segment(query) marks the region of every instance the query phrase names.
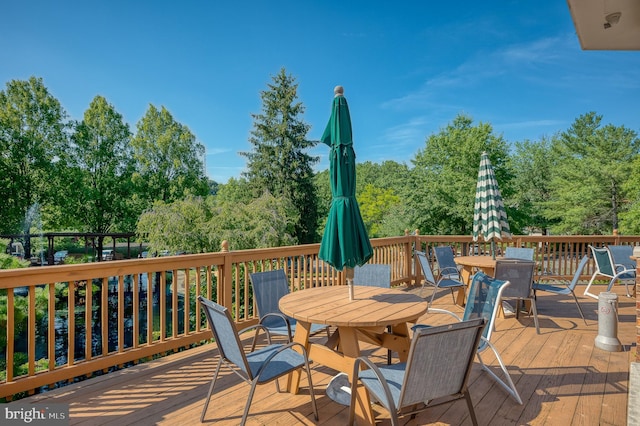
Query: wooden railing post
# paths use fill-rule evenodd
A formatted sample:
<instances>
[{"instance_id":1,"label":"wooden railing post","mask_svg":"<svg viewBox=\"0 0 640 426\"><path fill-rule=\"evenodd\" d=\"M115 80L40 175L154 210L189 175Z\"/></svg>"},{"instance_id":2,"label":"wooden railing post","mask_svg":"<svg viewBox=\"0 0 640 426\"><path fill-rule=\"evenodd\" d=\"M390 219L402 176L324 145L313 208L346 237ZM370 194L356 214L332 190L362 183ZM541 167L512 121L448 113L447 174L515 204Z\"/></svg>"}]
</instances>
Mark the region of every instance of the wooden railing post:
<instances>
[{"instance_id":1,"label":"wooden railing post","mask_svg":"<svg viewBox=\"0 0 640 426\"><path fill-rule=\"evenodd\" d=\"M227 240L223 240L221 246L221 252L225 253L225 259L220 280L218 284L218 291L220 294L220 300L222 301L222 305L232 310L232 299L233 267L229 250L229 244Z\"/></svg>"}]
</instances>

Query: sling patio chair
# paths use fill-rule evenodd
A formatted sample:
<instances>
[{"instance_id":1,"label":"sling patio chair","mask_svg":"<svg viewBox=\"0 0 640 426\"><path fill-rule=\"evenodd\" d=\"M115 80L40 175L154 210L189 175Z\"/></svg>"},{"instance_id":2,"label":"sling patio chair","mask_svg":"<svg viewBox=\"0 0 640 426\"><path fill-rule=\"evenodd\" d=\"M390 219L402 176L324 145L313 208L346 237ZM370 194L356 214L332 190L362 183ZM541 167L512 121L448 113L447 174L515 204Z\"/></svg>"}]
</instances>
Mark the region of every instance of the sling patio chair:
<instances>
[{"instance_id":1,"label":"sling patio chair","mask_svg":"<svg viewBox=\"0 0 640 426\"><path fill-rule=\"evenodd\" d=\"M570 282L554 280L553 282L545 282L547 283L536 282L533 284L534 298L536 294L536 291L540 290L559 295L572 295L581 317L587 326L587 323L575 292L575 288L589 259L589 257L585 255L581 260L577 268L571 281Z\"/></svg>"},{"instance_id":2,"label":"sling patio chair","mask_svg":"<svg viewBox=\"0 0 640 426\"><path fill-rule=\"evenodd\" d=\"M283 269L251 273L250 278L252 286L259 317L260 317L259 323L266 327L271 334L286 336L287 342L291 342L296 329L296 320L283 314L278 307L279 300L289 293L289 282ZM312 324L310 333L314 334L326 330L329 337L329 330L328 326L320 324Z\"/></svg>"},{"instance_id":3,"label":"sling patio chair","mask_svg":"<svg viewBox=\"0 0 640 426\"><path fill-rule=\"evenodd\" d=\"M360 266L356 266L354 269L353 285L368 286L386 288L391 288L391 266L387 264L365 264ZM389 348L387 355L387 364L391 365L392 352ZM391 326L387 327L389 333L391 330Z\"/></svg>"},{"instance_id":4,"label":"sling patio chair","mask_svg":"<svg viewBox=\"0 0 640 426\"><path fill-rule=\"evenodd\" d=\"M450 289L455 304L454 289L459 289L465 287L464 283L458 280L442 277L440 279L436 279L429 264L429 262L425 253L420 251L415 251L415 254L419 261L423 274L423 284L420 293L421 298L425 286L430 286L434 288L429 301L429 306L431 305L439 288Z\"/></svg>"},{"instance_id":5,"label":"sling patio chair","mask_svg":"<svg viewBox=\"0 0 640 426\"><path fill-rule=\"evenodd\" d=\"M387 264L364 264L364 265L354 267L354 273L353 284L355 285L379 287L386 288L390 288L391 284L391 266Z\"/></svg>"},{"instance_id":6,"label":"sling patio chair","mask_svg":"<svg viewBox=\"0 0 640 426\"><path fill-rule=\"evenodd\" d=\"M438 246L433 248L437 266L438 264L438 279L444 278L462 281L458 266L455 262L453 249L449 246Z\"/></svg>"},{"instance_id":7,"label":"sling patio chair","mask_svg":"<svg viewBox=\"0 0 640 426\"><path fill-rule=\"evenodd\" d=\"M485 323L484 318L477 318L472 320L440 326L423 328L414 332L407 362L388 366L378 366L366 357L356 358L352 377L356 378L351 385L351 400L348 425L353 425L356 401L356 391L358 383L364 386L373 398L389 411L392 425L399 425L399 416L414 415L433 406L464 398L473 424L478 425L467 384L477 349ZM360 371L361 364L368 368ZM436 399L440 400L431 404Z\"/></svg>"},{"instance_id":8,"label":"sling patio chair","mask_svg":"<svg viewBox=\"0 0 640 426\"><path fill-rule=\"evenodd\" d=\"M521 259L501 259L496 261L495 271L494 275L496 279L502 280L510 282L510 286L503 291L502 295L502 299L516 299L515 312L517 318L519 318L521 301L526 300L530 302L537 334L540 334L536 303L533 291L534 277L536 265L535 262Z\"/></svg>"},{"instance_id":9,"label":"sling patio chair","mask_svg":"<svg viewBox=\"0 0 640 426\"><path fill-rule=\"evenodd\" d=\"M634 286L636 275L636 262L631 257L633 254L634 246L630 245L609 245L608 247L612 255L617 271L626 270L629 272L620 275L618 278L621 280L631 280L632 285L635 293L635 284Z\"/></svg>"},{"instance_id":10,"label":"sling patio chair","mask_svg":"<svg viewBox=\"0 0 640 426\"><path fill-rule=\"evenodd\" d=\"M488 373L518 404L523 405L522 400L502 359L497 349L491 340L493 330L503 292L510 284L509 282L493 278L482 272L477 272L473 277L469 290L469 294L462 318L452 312L443 309L429 308L428 313L438 313L451 315L459 321L466 321L478 318L484 318L486 324L484 328L482 337L477 349L477 356L482 369ZM488 349L492 350L505 378L501 378L486 365L482 359L481 353ZM411 328L415 331L430 325L417 324Z\"/></svg>"},{"instance_id":11,"label":"sling patio chair","mask_svg":"<svg viewBox=\"0 0 640 426\"><path fill-rule=\"evenodd\" d=\"M534 259L534 249L532 248L511 247L507 247L505 251L505 258L514 259L530 260L533 261Z\"/></svg>"},{"instance_id":12,"label":"sling patio chair","mask_svg":"<svg viewBox=\"0 0 640 426\"><path fill-rule=\"evenodd\" d=\"M633 273L635 277L635 270L626 268L623 264L616 264L611 251L608 246L602 247L597 247L590 245L590 247L595 263L596 268L584 291L584 295L597 299L598 299L598 295L594 294L589 291L592 285L597 278L609 279L609 283L606 290L608 293L615 283L623 277ZM632 297L629 291L627 279L623 279L627 297Z\"/></svg>"},{"instance_id":13,"label":"sling patio chair","mask_svg":"<svg viewBox=\"0 0 640 426\"><path fill-rule=\"evenodd\" d=\"M246 422L256 386L271 381L276 381L277 392L280 392L277 379L297 370L305 370L308 378L309 390L314 416L318 421L318 414L306 348L301 343L271 344L268 330L265 328L269 345L246 354L238 335L250 329L263 327L260 323L237 332L235 324L228 309L199 295L198 300L203 308L208 322L219 351L219 359L210 386L199 422L203 422L220 370L223 364L251 386L240 424L244 426Z\"/></svg>"}]
</instances>

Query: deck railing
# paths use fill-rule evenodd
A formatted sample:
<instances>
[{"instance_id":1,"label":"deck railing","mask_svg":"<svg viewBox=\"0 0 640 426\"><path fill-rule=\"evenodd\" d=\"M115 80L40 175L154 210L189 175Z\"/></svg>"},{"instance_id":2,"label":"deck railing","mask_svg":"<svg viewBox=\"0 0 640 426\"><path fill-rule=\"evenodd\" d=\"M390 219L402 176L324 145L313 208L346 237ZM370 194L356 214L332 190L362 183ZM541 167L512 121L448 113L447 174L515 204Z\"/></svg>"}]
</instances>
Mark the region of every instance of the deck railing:
<instances>
[{"instance_id":1,"label":"deck railing","mask_svg":"<svg viewBox=\"0 0 640 426\"><path fill-rule=\"evenodd\" d=\"M31 393L42 387L49 387L113 368L186 348L210 338L197 298L200 294L229 308L237 322L247 325L257 320L249 276L251 272L284 268L289 278L292 291L311 287L344 284L344 274L335 270L318 258L319 244L262 249L221 252L92 263L0 270L0 376L0 398L13 398L24 392ZM458 254L489 253L489 244L474 244L469 236L438 236L406 235L401 237L373 239L374 255L371 262L392 265L392 285L413 285L421 282L420 271L413 257L413 249L420 249L430 253L433 246L451 245ZM583 254L588 254L588 245L623 244L640 245L640 236L581 236L575 237L518 236L497 245L502 253L507 246L535 248L540 273L570 278ZM591 275L594 266L591 261L585 273Z\"/></svg>"}]
</instances>

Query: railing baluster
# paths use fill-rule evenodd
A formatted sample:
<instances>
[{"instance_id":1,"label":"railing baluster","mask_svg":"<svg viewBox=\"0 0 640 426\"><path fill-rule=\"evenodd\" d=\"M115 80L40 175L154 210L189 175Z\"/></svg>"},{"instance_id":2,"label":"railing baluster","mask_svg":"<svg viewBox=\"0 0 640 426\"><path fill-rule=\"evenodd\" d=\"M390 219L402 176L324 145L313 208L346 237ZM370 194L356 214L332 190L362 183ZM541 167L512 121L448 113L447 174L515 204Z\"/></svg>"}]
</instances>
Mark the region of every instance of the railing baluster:
<instances>
[{"instance_id":1,"label":"railing baluster","mask_svg":"<svg viewBox=\"0 0 640 426\"><path fill-rule=\"evenodd\" d=\"M67 345L67 365L72 366L75 362L75 288L74 281L72 280L68 282L67 312L68 310L68 328L67 332L68 336Z\"/></svg>"}]
</instances>

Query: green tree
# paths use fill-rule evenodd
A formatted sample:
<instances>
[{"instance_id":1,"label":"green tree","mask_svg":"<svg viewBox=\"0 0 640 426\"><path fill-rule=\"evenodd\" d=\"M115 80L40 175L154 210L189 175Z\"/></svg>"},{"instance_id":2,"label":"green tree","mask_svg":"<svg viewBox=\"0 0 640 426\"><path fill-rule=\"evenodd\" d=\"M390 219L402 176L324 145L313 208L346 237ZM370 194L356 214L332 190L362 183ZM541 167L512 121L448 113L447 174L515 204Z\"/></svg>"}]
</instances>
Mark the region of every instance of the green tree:
<instances>
[{"instance_id":1,"label":"green tree","mask_svg":"<svg viewBox=\"0 0 640 426\"><path fill-rule=\"evenodd\" d=\"M195 137L187 127L175 121L171 114L163 105L159 111L154 105L150 105L144 116L137 124L137 133L132 140L133 154L137 164L133 179L137 189L136 201L140 203L141 212L152 205L153 201L158 200L168 203L185 197L189 195L202 196L207 195L210 190L209 180L205 177L203 160L205 150L203 145L197 142Z\"/></svg>"},{"instance_id":2,"label":"green tree","mask_svg":"<svg viewBox=\"0 0 640 426\"><path fill-rule=\"evenodd\" d=\"M359 198L360 210L370 238L375 238L382 237L382 231L384 220L391 211L398 211L394 208L401 203L401 198L391 189L382 189L369 183L362 192Z\"/></svg>"},{"instance_id":3,"label":"green tree","mask_svg":"<svg viewBox=\"0 0 640 426\"><path fill-rule=\"evenodd\" d=\"M577 118L570 128L561 134L557 141L551 146L556 161L551 180L553 194L550 200L544 204L546 217L559 222L551 229L556 233L583 234L610 234L613 229L619 229L619 214L629 208L629 200L625 191L627 181L632 172L633 162L638 155L639 141L635 132L622 126L607 125L601 126L602 117L591 111Z\"/></svg>"},{"instance_id":4,"label":"green tree","mask_svg":"<svg viewBox=\"0 0 640 426\"><path fill-rule=\"evenodd\" d=\"M138 223L137 233L148 241L150 251L168 250L172 252L184 250L192 252L216 252L220 250L222 241L227 240L232 250L273 247L295 244L291 231L292 227L291 218L295 218L293 205L284 203L267 192L260 197L253 199L247 203L238 203L211 196L199 197L190 196L170 203L156 202L153 208L143 213Z\"/></svg>"},{"instance_id":5,"label":"green tree","mask_svg":"<svg viewBox=\"0 0 640 426\"><path fill-rule=\"evenodd\" d=\"M59 179L63 170L58 162L59 156L68 149L68 137L66 131L66 123L67 115L57 99L49 93L41 78L31 77L27 81L13 80L6 84L6 89L0 92L0 198L2 202L0 206L0 232L5 233L24 232L23 223L27 211L31 205L38 203L51 211L56 210L60 199L57 192L61 187Z\"/></svg>"},{"instance_id":6,"label":"green tree","mask_svg":"<svg viewBox=\"0 0 640 426\"><path fill-rule=\"evenodd\" d=\"M458 115L453 122L436 134L427 137L425 149L419 151L412 161L414 165L412 180L415 189L409 197L408 202L417 215L414 219L415 226L424 234L470 234L473 221L473 211L476 185L481 153L487 151L493 166L504 199L508 199L510 192L510 181L511 173L507 166L508 148L506 141L500 136L494 135L491 124L481 123L474 126L472 118L464 115Z\"/></svg>"},{"instance_id":7,"label":"green tree","mask_svg":"<svg viewBox=\"0 0 640 426\"><path fill-rule=\"evenodd\" d=\"M261 196L253 199L248 203L239 204L225 201L216 205L215 217L209 223L211 233L219 237L220 241L227 240L232 250L286 246L297 244L293 235L294 226L298 219L296 208L287 197L275 197L266 190Z\"/></svg>"},{"instance_id":8,"label":"green tree","mask_svg":"<svg viewBox=\"0 0 640 426\"><path fill-rule=\"evenodd\" d=\"M131 177L133 164L130 143L131 136L128 125L123 122L123 118L103 96L96 96L90 104L72 137L74 143L68 158L70 168L74 171L66 174L71 182L70 189L71 195L65 211L76 220L75 227L86 232L103 233L115 231L131 232L138 216L133 213L130 201L132 193Z\"/></svg>"},{"instance_id":9,"label":"green tree","mask_svg":"<svg viewBox=\"0 0 640 426\"><path fill-rule=\"evenodd\" d=\"M256 197L267 191L276 198L285 197L291 200L297 211L295 225L295 237L299 243L310 243L315 241L318 217L317 206L318 202L313 183L313 165L319 160L306 152L314 146L315 142L308 140L306 136L311 127L303 121L302 116L305 109L302 103L297 101L297 85L292 77L282 68L278 74L272 78L273 83L268 84L268 90L261 92L262 106L262 114L252 114L254 122L249 141L254 148L248 152L240 152L247 160L247 171L242 174L250 183Z\"/></svg>"},{"instance_id":10,"label":"green tree","mask_svg":"<svg viewBox=\"0 0 640 426\"><path fill-rule=\"evenodd\" d=\"M546 235L550 226L554 223L543 214L544 203L550 200L552 191L551 187L550 172L556 168L556 160L551 151L551 141L543 137L539 142L526 141L514 143L514 151L509 160L511 170L514 170L513 193L509 201L511 206L509 222L520 229L539 230Z\"/></svg>"},{"instance_id":11,"label":"green tree","mask_svg":"<svg viewBox=\"0 0 640 426\"><path fill-rule=\"evenodd\" d=\"M634 158L629 178L623 185L623 189L627 195L628 209L620 213L620 232L624 234L636 234L640 233L640 155Z\"/></svg>"},{"instance_id":12,"label":"green tree","mask_svg":"<svg viewBox=\"0 0 640 426\"><path fill-rule=\"evenodd\" d=\"M137 234L148 242L148 248L150 252L168 250L172 252L187 251L196 253L220 250L220 239L209 229L209 223L214 215L212 197L188 196L184 198L168 203L157 201L152 208L141 214L136 229Z\"/></svg>"},{"instance_id":13,"label":"green tree","mask_svg":"<svg viewBox=\"0 0 640 426\"><path fill-rule=\"evenodd\" d=\"M382 237L403 235L405 230L411 228L414 215L410 207L404 202L414 189L409 185L411 173L406 165L391 161L385 161L379 164L368 161L357 165L357 183L356 193L370 237Z\"/></svg>"}]
</instances>

